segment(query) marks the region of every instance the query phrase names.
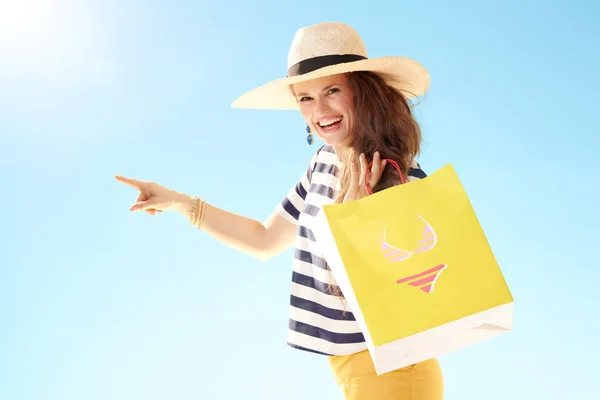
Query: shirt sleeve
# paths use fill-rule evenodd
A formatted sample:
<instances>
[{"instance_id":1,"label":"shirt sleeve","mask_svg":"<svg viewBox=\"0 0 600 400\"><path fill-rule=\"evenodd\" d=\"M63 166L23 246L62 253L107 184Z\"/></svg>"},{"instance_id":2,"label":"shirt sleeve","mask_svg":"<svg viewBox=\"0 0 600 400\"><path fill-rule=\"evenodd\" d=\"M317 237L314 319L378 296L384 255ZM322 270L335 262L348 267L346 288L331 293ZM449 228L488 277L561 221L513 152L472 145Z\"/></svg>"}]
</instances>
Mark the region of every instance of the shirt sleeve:
<instances>
[{"instance_id":1,"label":"shirt sleeve","mask_svg":"<svg viewBox=\"0 0 600 400\"><path fill-rule=\"evenodd\" d=\"M312 176L321 147L317 151L313 156L305 172L295 186L290 190L285 198L279 203L277 207L279 214L289 221L295 224L297 223L301 212L304 208L306 196L310 187Z\"/></svg>"}]
</instances>

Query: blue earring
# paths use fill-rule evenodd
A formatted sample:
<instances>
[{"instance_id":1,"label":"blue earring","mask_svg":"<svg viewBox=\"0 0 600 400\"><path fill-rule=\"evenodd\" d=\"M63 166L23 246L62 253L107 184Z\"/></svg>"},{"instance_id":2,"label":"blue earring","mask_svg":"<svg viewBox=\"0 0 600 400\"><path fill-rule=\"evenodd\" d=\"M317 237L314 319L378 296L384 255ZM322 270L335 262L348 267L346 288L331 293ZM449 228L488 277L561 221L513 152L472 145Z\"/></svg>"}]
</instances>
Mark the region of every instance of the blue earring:
<instances>
[{"instance_id":1,"label":"blue earring","mask_svg":"<svg viewBox=\"0 0 600 400\"><path fill-rule=\"evenodd\" d=\"M306 130L308 134L306 139L307 139L308 144L311 145L314 143L314 137L309 126L307 124Z\"/></svg>"}]
</instances>

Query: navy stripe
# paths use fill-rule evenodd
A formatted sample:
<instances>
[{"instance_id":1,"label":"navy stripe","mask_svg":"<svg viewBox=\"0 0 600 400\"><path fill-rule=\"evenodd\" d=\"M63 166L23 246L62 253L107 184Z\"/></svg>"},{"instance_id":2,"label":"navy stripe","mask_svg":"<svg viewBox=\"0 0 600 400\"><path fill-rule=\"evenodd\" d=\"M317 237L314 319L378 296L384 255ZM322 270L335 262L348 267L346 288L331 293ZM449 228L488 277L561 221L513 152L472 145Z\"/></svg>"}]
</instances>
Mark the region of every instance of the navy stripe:
<instances>
[{"instance_id":1,"label":"navy stripe","mask_svg":"<svg viewBox=\"0 0 600 400\"><path fill-rule=\"evenodd\" d=\"M316 217L320 211L320 208L313 205L307 204L304 209L304 213L305 213L311 216Z\"/></svg>"},{"instance_id":2,"label":"navy stripe","mask_svg":"<svg viewBox=\"0 0 600 400\"><path fill-rule=\"evenodd\" d=\"M317 193L330 199L333 199L335 194L335 189L329 186L321 184L311 184L310 189L309 187L309 192L313 193Z\"/></svg>"},{"instance_id":3,"label":"navy stripe","mask_svg":"<svg viewBox=\"0 0 600 400\"><path fill-rule=\"evenodd\" d=\"M312 264L322 269L328 269L327 263L324 259L313 254L307 251L296 249L294 255L296 259L307 263Z\"/></svg>"},{"instance_id":4,"label":"navy stripe","mask_svg":"<svg viewBox=\"0 0 600 400\"><path fill-rule=\"evenodd\" d=\"M306 198L307 192L303 185L299 181L295 188L296 193L300 196L302 200L305 200Z\"/></svg>"},{"instance_id":5,"label":"navy stripe","mask_svg":"<svg viewBox=\"0 0 600 400\"><path fill-rule=\"evenodd\" d=\"M292 306L306 311L315 313L327 318L335 320L340 320L355 321L355 318L352 313L353 312L336 309L332 309L324 306L315 302L292 295L290 297L290 303ZM343 305L341 298L339 303Z\"/></svg>"},{"instance_id":6,"label":"navy stripe","mask_svg":"<svg viewBox=\"0 0 600 400\"><path fill-rule=\"evenodd\" d=\"M310 349L288 342L287 344L291 347L295 349L301 350L313 353L320 355L329 356L333 355L331 354L325 353L318 351Z\"/></svg>"},{"instance_id":7,"label":"navy stripe","mask_svg":"<svg viewBox=\"0 0 600 400\"><path fill-rule=\"evenodd\" d=\"M307 239L313 242L316 242L316 239L311 229L308 228L304 226L300 226L298 230L298 234L299 236Z\"/></svg>"},{"instance_id":8,"label":"navy stripe","mask_svg":"<svg viewBox=\"0 0 600 400\"><path fill-rule=\"evenodd\" d=\"M335 285L331 285L331 289L328 289L329 285L328 284L315 279L314 278L294 271L292 274L292 282L307 287L314 289L324 294L332 295L332 294L339 290L342 291ZM340 306L343 305L341 298L340 300Z\"/></svg>"},{"instance_id":9,"label":"navy stripe","mask_svg":"<svg viewBox=\"0 0 600 400\"><path fill-rule=\"evenodd\" d=\"M365 342L364 334L360 333L336 333L304 323L290 319L289 322L289 328L294 331L337 344L348 344Z\"/></svg>"},{"instance_id":10,"label":"navy stripe","mask_svg":"<svg viewBox=\"0 0 600 400\"><path fill-rule=\"evenodd\" d=\"M297 221L298 221L300 213L300 211L292 204L290 200L286 197L282 202L283 209Z\"/></svg>"},{"instance_id":11,"label":"navy stripe","mask_svg":"<svg viewBox=\"0 0 600 400\"><path fill-rule=\"evenodd\" d=\"M336 165L317 162L315 165L314 171L326 174L333 175L337 175L338 169Z\"/></svg>"}]
</instances>

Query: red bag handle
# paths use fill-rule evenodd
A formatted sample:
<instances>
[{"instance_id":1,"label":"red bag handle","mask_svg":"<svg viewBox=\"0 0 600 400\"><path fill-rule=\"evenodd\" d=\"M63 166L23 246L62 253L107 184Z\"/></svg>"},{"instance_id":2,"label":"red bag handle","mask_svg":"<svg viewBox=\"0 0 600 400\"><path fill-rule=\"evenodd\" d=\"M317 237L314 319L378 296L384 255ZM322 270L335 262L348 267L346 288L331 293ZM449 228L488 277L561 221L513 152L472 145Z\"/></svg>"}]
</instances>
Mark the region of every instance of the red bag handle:
<instances>
[{"instance_id":1,"label":"red bag handle","mask_svg":"<svg viewBox=\"0 0 600 400\"><path fill-rule=\"evenodd\" d=\"M373 163L371 162L368 166L364 176L365 187L368 194L371 195L372 193L372 188L371 188L368 180L367 179L367 175L370 170ZM405 180L403 176L399 166L398 163L393 160L389 159L385 159L386 162L389 163L394 166L399 173L401 182L403 185L405 182Z\"/></svg>"}]
</instances>

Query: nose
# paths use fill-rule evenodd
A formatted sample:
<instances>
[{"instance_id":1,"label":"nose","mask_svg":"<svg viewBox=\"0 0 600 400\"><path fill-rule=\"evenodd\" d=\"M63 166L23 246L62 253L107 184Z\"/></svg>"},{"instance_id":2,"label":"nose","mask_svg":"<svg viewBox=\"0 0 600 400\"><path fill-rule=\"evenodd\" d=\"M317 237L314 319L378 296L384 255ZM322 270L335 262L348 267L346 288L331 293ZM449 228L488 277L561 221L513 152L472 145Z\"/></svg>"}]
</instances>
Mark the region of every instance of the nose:
<instances>
[{"instance_id":1,"label":"nose","mask_svg":"<svg viewBox=\"0 0 600 400\"><path fill-rule=\"evenodd\" d=\"M322 117L328 115L331 111L329 104L326 99L320 98L316 98L314 104L314 112L315 116L317 119Z\"/></svg>"}]
</instances>

